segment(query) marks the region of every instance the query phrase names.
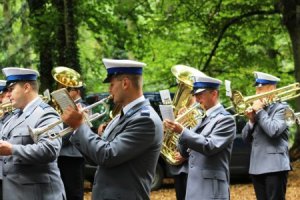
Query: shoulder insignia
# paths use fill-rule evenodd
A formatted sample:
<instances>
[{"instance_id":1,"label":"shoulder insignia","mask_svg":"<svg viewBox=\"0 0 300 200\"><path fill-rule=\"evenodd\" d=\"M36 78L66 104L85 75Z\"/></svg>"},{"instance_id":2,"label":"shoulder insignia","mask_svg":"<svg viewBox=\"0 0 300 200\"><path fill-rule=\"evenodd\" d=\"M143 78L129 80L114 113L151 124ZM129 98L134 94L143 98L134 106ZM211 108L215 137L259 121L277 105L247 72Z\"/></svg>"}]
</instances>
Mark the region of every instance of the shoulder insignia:
<instances>
[{"instance_id":1,"label":"shoulder insignia","mask_svg":"<svg viewBox=\"0 0 300 200\"><path fill-rule=\"evenodd\" d=\"M43 109L48 108L46 107L50 107L51 106L43 102L38 106L41 107Z\"/></svg>"},{"instance_id":2,"label":"shoulder insignia","mask_svg":"<svg viewBox=\"0 0 300 200\"><path fill-rule=\"evenodd\" d=\"M140 114L141 112L141 116L150 116L150 110L148 106L146 106L142 108Z\"/></svg>"}]
</instances>

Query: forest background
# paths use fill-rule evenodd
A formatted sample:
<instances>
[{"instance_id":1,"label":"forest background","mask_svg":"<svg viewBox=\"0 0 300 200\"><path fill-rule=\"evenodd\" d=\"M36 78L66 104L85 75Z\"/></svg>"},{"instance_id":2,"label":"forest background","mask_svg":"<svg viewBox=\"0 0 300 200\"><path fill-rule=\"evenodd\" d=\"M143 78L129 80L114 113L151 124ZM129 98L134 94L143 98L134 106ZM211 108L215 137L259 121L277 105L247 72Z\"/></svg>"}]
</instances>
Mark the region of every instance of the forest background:
<instances>
[{"instance_id":1,"label":"forest background","mask_svg":"<svg viewBox=\"0 0 300 200\"><path fill-rule=\"evenodd\" d=\"M181 64L193 67L211 76L232 82L232 89L241 91L244 96L253 95L255 91L253 84L253 71L261 71L272 74L281 78L279 88L300 80L300 0L250 0L215 0L211 1L201 0L26 0L0 0L0 68L13 66L38 69L40 73L41 91L47 88L51 91L55 89L55 82L51 75L51 70L57 66L66 66L74 69L80 73L86 86L86 93L94 93L107 92L107 85L101 82L107 74L101 58L132 59L147 63L144 72L144 91L158 91L164 89L176 90L176 80L171 71L172 66ZM293 137L294 143L290 151L292 160L300 159L300 135L298 130ZM230 106L230 99L225 96L225 87L221 86L221 100L225 105ZM300 111L300 98L289 102L295 111Z\"/></svg>"}]
</instances>

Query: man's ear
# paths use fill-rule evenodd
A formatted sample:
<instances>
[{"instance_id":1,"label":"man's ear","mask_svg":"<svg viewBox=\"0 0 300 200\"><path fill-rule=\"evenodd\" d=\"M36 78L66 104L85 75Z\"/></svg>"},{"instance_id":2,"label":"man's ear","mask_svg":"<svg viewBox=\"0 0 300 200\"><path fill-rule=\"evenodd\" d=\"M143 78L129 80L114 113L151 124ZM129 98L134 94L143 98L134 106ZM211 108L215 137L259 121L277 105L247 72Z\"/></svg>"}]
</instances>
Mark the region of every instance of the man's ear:
<instances>
[{"instance_id":1,"label":"man's ear","mask_svg":"<svg viewBox=\"0 0 300 200\"><path fill-rule=\"evenodd\" d=\"M32 86L28 83L25 83L23 87L24 87L25 93L29 92L29 90L31 87Z\"/></svg>"},{"instance_id":2,"label":"man's ear","mask_svg":"<svg viewBox=\"0 0 300 200\"><path fill-rule=\"evenodd\" d=\"M124 89L128 89L130 84L130 80L126 77L124 77L122 81L122 86Z\"/></svg>"}]
</instances>

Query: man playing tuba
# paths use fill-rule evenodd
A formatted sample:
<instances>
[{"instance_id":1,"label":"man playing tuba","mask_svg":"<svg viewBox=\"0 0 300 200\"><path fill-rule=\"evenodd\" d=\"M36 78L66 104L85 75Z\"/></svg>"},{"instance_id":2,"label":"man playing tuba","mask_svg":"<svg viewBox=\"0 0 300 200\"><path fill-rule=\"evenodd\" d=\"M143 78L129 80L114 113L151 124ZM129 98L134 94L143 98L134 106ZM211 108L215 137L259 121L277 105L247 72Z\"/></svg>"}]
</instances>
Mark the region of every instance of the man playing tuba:
<instances>
[{"instance_id":1,"label":"man playing tuba","mask_svg":"<svg viewBox=\"0 0 300 200\"><path fill-rule=\"evenodd\" d=\"M222 82L220 80L206 76L196 76L193 86L193 93L196 97L196 101L200 103L206 111L206 116L195 128L191 130L184 128L181 124L167 120L164 123L166 127L179 134L180 134L179 143L179 148L182 155L189 158L189 165L186 196L186 199L190 200L207 199L230 199L229 186L229 163L232 149L233 141L235 137L236 127L234 119L224 108L219 102L219 87Z\"/></svg>"}]
</instances>

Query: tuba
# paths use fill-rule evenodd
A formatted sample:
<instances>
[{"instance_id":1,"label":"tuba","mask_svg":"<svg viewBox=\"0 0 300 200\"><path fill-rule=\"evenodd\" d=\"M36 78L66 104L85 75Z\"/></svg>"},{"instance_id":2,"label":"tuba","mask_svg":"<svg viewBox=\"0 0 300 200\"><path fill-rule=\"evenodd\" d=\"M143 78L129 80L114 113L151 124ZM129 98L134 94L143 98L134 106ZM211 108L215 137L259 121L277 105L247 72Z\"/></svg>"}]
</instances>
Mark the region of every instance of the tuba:
<instances>
[{"instance_id":1,"label":"tuba","mask_svg":"<svg viewBox=\"0 0 300 200\"><path fill-rule=\"evenodd\" d=\"M193 88L193 81L192 76L206 76L205 74L198 70L194 68L182 65L176 65L171 68L172 73L176 78L178 82L178 88L174 96L173 101L174 115L177 116L179 112L182 108L187 108L190 103L192 97L191 93ZM162 147L161 152L162 156L168 163L172 165L176 165L180 164L174 159L174 155L177 151L177 142L179 137L177 133L172 132L168 130L164 130L164 135ZM202 111L204 110L199 108L202 106L196 104L190 108L183 114L177 117L176 121L182 124L186 127L194 127L197 123L199 119L205 117L205 112Z\"/></svg>"},{"instance_id":2,"label":"tuba","mask_svg":"<svg viewBox=\"0 0 300 200\"><path fill-rule=\"evenodd\" d=\"M179 110L184 107L187 107L192 97L191 93L193 88L193 81L192 76L206 76L205 74L198 70L194 68L183 65L176 65L171 68L171 71L176 78L178 82L178 88L174 96L173 101L174 111L174 115L177 116Z\"/></svg>"},{"instance_id":3,"label":"tuba","mask_svg":"<svg viewBox=\"0 0 300 200\"><path fill-rule=\"evenodd\" d=\"M177 150L177 143L179 138L179 134L173 132L165 129L164 133L164 137L162 146L161 153L163 157L168 163L172 165L176 165L180 164L174 157ZM206 114L204 108L198 103L196 103L188 109L182 114L178 116L175 120L175 122L177 122L184 126L189 128L191 127L195 127L200 119L204 118Z\"/></svg>"},{"instance_id":4,"label":"tuba","mask_svg":"<svg viewBox=\"0 0 300 200\"><path fill-rule=\"evenodd\" d=\"M79 88L83 86L83 82L82 82L80 74L74 70L70 68L62 66L58 66L58 67L53 68L51 72L52 76L57 83L58 83L60 88L69 88L67 87ZM56 111L60 114L64 113L63 112L60 107L55 100L52 100L52 105Z\"/></svg>"},{"instance_id":5,"label":"tuba","mask_svg":"<svg viewBox=\"0 0 300 200\"><path fill-rule=\"evenodd\" d=\"M243 96L239 91L233 91L231 100L234 108L237 114L239 115L243 115L247 109L251 107L252 106L254 101L261 99L265 100L266 105L268 105L275 102L281 101L281 102L296 98L300 96L298 92L300 90L300 86L299 83L294 83L271 91L260 94L244 97Z\"/></svg>"}]
</instances>

